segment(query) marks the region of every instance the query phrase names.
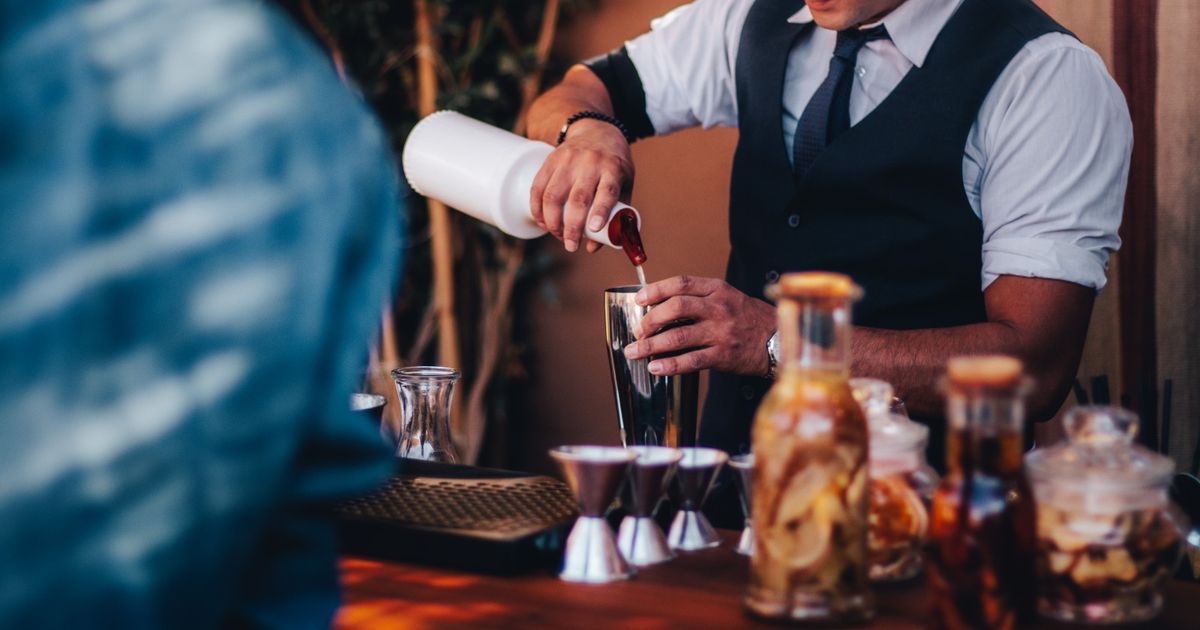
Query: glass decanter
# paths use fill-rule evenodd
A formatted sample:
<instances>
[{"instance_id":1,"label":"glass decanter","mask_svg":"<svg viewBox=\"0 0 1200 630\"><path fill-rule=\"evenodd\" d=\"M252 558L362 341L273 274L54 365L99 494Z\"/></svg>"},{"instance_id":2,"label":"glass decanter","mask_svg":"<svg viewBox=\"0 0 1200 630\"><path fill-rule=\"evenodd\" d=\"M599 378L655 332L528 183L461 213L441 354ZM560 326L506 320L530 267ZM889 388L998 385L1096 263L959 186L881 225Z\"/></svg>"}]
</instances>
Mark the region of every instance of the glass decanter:
<instances>
[{"instance_id":1,"label":"glass decanter","mask_svg":"<svg viewBox=\"0 0 1200 630\"><path fill-rule=\"evenodd\" d=\"M813 272L785 274L769 291L778 301L781 356L779 377L758 409L752 430L755 473L752 485L752 522L756 541L745 605L751 613L765 618L843 622L861 621L873 615L873 602L868 586L868 427L863 412L853 397L848 381L850 358L850 307L862 291L845 275Z\"/></svg>"},{"instance_id":2,"label":"glass decanter","mask_svg":"<svg viewBox=\"0 0 1200 630\"><path fill-rule=\"evenodd\" d=\"M397 457L447 463L458 463L458 456L452 443L449 423L454 389L461 372L451 368L435 366L415 366L396 369L391 372L395 383L400 403L400 427L387 426L382 428L383 435L393 438Z\"/></svg>"},{"instance_id":3,"label":"glass decanter","mask_svg":"<svg viewBox=\"0 0 1200 630\"><path fill-rule=\"evenodd\" d=\"M1003 356L958 357L949 362L946 382L947 412L947 474L934 493L931 512L931 541L927 571L932 602L931 628L1010 628L1027 625L1035 618L1034 597L1035 505L1022 467L1024 399L1029 387L1019 360Z\"/></svg>"}]
</instances>

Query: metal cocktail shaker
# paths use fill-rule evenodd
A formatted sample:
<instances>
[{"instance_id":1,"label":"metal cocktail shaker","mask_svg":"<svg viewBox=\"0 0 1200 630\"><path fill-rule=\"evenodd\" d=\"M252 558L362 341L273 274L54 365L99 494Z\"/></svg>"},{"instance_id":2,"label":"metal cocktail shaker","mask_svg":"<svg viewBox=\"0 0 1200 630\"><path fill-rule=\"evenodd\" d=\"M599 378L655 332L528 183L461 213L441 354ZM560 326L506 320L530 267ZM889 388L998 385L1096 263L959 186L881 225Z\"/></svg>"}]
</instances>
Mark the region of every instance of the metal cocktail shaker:
<instances>
[{"instance_id":1,"label":"metal cocktail shaker","mask_svg":"<svg viewBox=\"0 0 1200 630\"><path fill-rule=\"evenodd\" d=\"M697 425L699 374L695 373L671 376L657 376L648 372L648 359L632 360L626 359L623 348L637 340L631 331L648 311L650 307L638 305L634 299L641 286L622 286L605 290L605 320L607 341L622 444L628 447L636 445L682 447L695 445Z\"/></svg>"}]
</instances>

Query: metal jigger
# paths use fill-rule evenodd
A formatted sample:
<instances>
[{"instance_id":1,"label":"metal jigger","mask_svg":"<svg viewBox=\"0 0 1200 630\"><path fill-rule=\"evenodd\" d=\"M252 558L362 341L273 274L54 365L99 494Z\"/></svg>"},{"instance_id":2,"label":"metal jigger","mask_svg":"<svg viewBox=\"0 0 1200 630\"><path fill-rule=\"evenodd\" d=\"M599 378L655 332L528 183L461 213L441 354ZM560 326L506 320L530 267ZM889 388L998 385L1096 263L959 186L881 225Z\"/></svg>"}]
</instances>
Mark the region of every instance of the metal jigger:
<instances>
[{"instance_id":1,"label":"metal jigger","mask_svg":"<svg viewBox=\"0 0 1200 630\"><path fill-rule=\"evenodd\" d=\"M720 538L708 519L700 511L721 468L729 458L724 451L708 448L691 447L679 449L682 453L676 475L680 496L681 507L671 526L667 539L672 550L691 551L717 547L720 543Z\"/></svg>"},{"instance_id":2,"label":"metal jigger","mask_svg":"<svg viewBox=\"0 0 1200 630\"><path fill-rule=\"evenodd\" d=\"M630 513L622 520L618 535L618 545L625 559L635 566L648 566L675 558L662 531L653 517L661 501L682 454L678 449L663 447L638 446L627 449L637 454L631 472L632 485Z\"/></svg>"},{"instance_id":3,"label":"metal jigger","mask_svg":"<svg viewBox=\"0 0 1200 630\"><path fill-rule=\"evenodd\" d=\"M550 454L561 466L567 483L579 503L581 513L567 538L560 578L567 581L591 583L605 583L630 577L632 571L617 549L611 528L603 517L606 510L612 503L625 477L630 462L636 458L636 454L621 447L587 446L563 446L551 450Z\"/></svg>"},{"instance_id":4,"label":"metal jigger","mask_svg":"<svg viewBox=\"0 0 1200 630\"><path fill-rule=\"evenodd\" d=\"M744 517L744 527L736 549L739 554L750 556L754 556L755 542L751 519L752 491L752 481L755 462L753 453L732 456L729 460L729 466L736 470L740 501Z\"/></svg>"}]
</instances>

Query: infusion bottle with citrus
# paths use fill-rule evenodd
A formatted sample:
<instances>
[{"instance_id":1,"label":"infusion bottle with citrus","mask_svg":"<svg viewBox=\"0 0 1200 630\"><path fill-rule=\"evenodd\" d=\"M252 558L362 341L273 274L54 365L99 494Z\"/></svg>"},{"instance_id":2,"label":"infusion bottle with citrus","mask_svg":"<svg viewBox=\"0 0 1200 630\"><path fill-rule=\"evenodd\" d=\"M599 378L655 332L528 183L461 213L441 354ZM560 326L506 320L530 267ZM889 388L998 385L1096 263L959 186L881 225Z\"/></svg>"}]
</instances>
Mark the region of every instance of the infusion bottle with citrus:
<instances>
[{"instance_id":1,"label":"infusion bottle with citrus","mask_svg":"<svg viewBox=\"0 0 1200 630\"><path fill-rule=\"evenodd\" d=\"M757 410L752 431L756 468L753 484L752 516L756 545L745 604L753 614L768 618L838 622L863 620L872 616L873 606L868 587L868 424L849 387L851 305L862 293L847 275L811 272L787 274L768 290L777 300L781 355L778 379Z\"/></svg>"}]
</instances>

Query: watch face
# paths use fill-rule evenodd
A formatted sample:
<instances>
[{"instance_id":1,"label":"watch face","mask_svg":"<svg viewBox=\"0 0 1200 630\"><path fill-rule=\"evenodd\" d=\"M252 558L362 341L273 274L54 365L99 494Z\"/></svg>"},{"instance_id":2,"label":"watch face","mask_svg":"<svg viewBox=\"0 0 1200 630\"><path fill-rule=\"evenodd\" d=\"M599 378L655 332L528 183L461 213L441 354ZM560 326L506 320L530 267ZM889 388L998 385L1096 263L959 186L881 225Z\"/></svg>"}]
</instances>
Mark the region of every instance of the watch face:
<instances>
[{"instance_id":1,"label":"watch face","mask_svg":"<svg viewBox=\"0 0 1200 630\"><path fill-rule=\"evenodd\" d=\"M779 346L779 334L777 330L770 338L767 343L768 359L768 363L767 378L774 378L778 364Z\"/></svg>"}]
</instances>

